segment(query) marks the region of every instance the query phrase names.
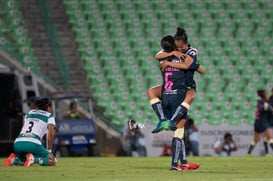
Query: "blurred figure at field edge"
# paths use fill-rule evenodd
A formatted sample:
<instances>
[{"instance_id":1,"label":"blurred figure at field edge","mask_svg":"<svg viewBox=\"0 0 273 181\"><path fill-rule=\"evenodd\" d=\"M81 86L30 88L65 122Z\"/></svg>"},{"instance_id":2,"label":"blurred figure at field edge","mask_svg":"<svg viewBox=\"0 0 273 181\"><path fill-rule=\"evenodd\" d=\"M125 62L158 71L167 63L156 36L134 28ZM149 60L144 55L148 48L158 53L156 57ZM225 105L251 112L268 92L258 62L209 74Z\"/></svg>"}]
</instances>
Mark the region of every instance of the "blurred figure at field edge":
<instances>
[{"instance_id":1,"label":"blurred figure at field edge","mask_svg":"<svg viewBox=\"0 0 273 181\"><path fill-rule=\"evenodd\" d=\"M124 130L124 136L126 151L128 156L133 156L133 152L137 153L139 157L140 156L147 156L147 153L145 145L144 135L140 128L139 129L138 125L135 120L130 119L127 123L127 124Z\"/></svg>"},{"instance_id":2,"label":"blurred figure at field edge","mask_svg":"<svg viewBox=\"0 0 273 181\"><path fill-rule=\"evenodd\" d=\"M69 106L69 111L68 109L66 116L65 114L64 118L69 119L78 119L87 118L87 116L83 113L78 110L78 106L76 101L72 101Z\"/></svg>"},{"instance_id":3,"label":"blurred figure at field edge","mask_svg":"<svg viewBox=\"0 0 273 181\"><path fill-rule=\"evenodd\" d=\"M185 132L186 154L189 155L190 155L191 152L193 156L199 156L199 145L198 132L198 128L196 124L194 124L194 120L190 118L189 118L186 123L185 128Z\"/></svg>"},{"instance_id":4,"label":"blurred figure at field edge","mask_svg":"<svg viewBox=\"0 0 273 181\"><path fill-rule=\"evenodd\" d=\"M236 151L237 151L238 148L232 137L232 134L228 132L226 134L225 132L224 138L223 140L219 140L215 142L214 146L214 150L217 155L220 156L231 156L231 152Z\"/></svg>"}]
</instances>

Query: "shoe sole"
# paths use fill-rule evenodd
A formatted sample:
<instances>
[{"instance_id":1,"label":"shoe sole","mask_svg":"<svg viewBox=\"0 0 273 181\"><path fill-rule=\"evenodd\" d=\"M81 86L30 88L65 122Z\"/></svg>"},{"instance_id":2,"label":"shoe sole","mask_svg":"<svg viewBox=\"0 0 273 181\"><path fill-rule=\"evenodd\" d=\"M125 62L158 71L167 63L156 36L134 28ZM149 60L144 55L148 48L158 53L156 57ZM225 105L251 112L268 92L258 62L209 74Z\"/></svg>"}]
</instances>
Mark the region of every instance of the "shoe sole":
<instances>
[{"instance_id":1,"label":"shoe sole","mask_svg":"<svg viewBox=\"0 0 273 181\"><path fill-rule=\"evenodd\" d=\"M172 167L171 166L170 171L182 171L182 169L177 167Z\"/></svg>"}]
</instances>

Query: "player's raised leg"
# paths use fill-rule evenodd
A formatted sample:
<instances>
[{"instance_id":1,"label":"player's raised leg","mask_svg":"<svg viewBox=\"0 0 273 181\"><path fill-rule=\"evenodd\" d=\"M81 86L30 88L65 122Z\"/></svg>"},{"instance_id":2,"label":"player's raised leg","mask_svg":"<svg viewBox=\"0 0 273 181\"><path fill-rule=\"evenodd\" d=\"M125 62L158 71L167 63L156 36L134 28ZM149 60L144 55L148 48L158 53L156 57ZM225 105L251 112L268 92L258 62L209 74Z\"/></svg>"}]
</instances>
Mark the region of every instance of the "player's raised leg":
<instances>
[{"instance_id":1,"label":"player's raised leg","mask_svg":"<svg viewBox=\"0 0 273 181\"><path fill-rule=\"evenodd\" d=\"M158 121L156 128L152 130L152 133L157 133L163 130L163 129L167 129L169 126L169 125L166 120L166 118L163 111L161 101L159 98L161 97L161 93L162 85L159 85L148 89L147 91L147 95L150 101L150 104L156 114L159 119L159 123Z\"/></svg>"}]
</instances>

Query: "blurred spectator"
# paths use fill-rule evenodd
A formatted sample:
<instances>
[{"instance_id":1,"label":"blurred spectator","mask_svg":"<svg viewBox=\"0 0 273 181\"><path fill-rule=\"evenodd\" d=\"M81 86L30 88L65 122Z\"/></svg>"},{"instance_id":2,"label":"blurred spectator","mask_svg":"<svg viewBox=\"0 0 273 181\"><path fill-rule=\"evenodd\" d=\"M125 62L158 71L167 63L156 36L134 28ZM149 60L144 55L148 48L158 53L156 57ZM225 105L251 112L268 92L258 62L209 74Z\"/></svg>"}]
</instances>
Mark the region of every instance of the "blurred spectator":
<instances>
[{"instance_id":1,"label":"blurred spectator","mask_svg":"<svg viewBox=\"0 0 273 181\"><path fill-rule=\"evenodd\" d=\"M78 107L76 102L74 101L72 101L69 106L69 111L68 109L66 116L65 114L64 118L69 119L76 119L87 118L87 116L83 113L78 110Z\"/></svg>"},{"instance_id":2,"label":"blurred spectator","mask_svg":"<svg viewBox=\"0 0 273 181\"><path fill-rule=\"evenodd\" d=\"M137 153L139 157L140 156L147 156L145 144L144 135L143 133L134 120L129 120L124 130L124 135L126 151L128 156L133 156L133 152Z\"/></svg>"},{"instance_id":3,"label":"blurred spectator","mask_svg":"<svg viewBox=\"0 0 273 181\"><path fill-rule=\"evenodd\" d=\"M233 140L232 135L230 133L226 133L224 136L224 140L220 140L216 141L216 143L214 145L214 149L215 153L219 156L230 156L232 151L236 151L238 149L236 144Z\"/></svg>"},{"instance_id":4,"label":"blurred spectator","mask_svg":"<svg viewBox=\"0 0 273 181\"><path fill-rule=\"evenodd\" d=\"M185 138L186 154L189 155L190 155L191 152L193 156L199 156L199 144L198 133L198 129L197 125L194 124L194 120L190 118L189 118L186 123L185 128Z\"/></svg>"},{"instance_id":5,"label":"blurred spectator","mask_svg":"<svg viewBox=\"0 0 273 181\"><path fill-rule=\"evenodd\" d=\"M160 156L171 156L172 154L172 147L168 145L165 144L163 147L162 152Z\"/></svg>"}]
</instances>

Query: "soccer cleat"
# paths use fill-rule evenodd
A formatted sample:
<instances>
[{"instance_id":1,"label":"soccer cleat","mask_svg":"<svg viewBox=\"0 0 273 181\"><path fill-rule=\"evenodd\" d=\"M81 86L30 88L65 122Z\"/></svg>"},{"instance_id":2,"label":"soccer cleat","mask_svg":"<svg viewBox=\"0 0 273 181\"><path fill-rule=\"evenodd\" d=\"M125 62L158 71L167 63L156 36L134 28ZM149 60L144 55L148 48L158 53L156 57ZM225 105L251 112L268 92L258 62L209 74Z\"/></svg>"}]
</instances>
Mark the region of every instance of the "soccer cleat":
<instances>
[{"instance_id":1,"label":"soccer cleat","mask_svg":"<svg viewBox=\"0 0 273 181\"><path fill-rule=\"evenodd\" d=\"M157 125L155 129L152 130L152 133L157 133L163 130L169 130L169 122L165 120L160 120Z\"/></svg>"},{"instance_id":2,"label":"soccer cleat","mask_svg":"<svg viewBox=\"0 0 273 181\"><path fill-rule=\"evenodd\" d=\"M170 170L173 171L182 171L181 167L179 166L171 166Z\"/></svg>"},{"instance_id":3,"label":"soccer cleat","mask_svg":"<svg viewBox=\"0 0 273 181\"><path fill-rule=\"evenodd\" d=\"M170 120L169 130L174 131L177 129L176 125L171 121Z\"/></svg>"},{"instance_id":4,"label":"soccer cleat","mask_svg":"<svg viewBox=\"0 0 273 181\"><path fill-rule=\"evenodd\" d=\"M30 153L29 152L26 156L26 161L24 162L24 166L27 167L34 165L34 156Z\"/></svg>"},{"instance_id":5,"label":"soccer cleat","mask_svg":"<svg viewBox=\"0 0 273 181\"><path fill-rule=\"evenodd\" d=\"M8 158L4 161L4 166L8 167L9 166L10 166L14 163L16 156L14 153L11 153Z\"/></svg>"},{"instance_id":6,"label":"soccer cleat","mask_svg":"<svg viewBox=\"0 0 273 181\"><path fill-rule=\"evenodd\" d=\"M188 164L184 164L179 166L181 170L195 170L199 168L200 166L200 164L192 163L186 163Z\"/></svg>"}]
</instances>

